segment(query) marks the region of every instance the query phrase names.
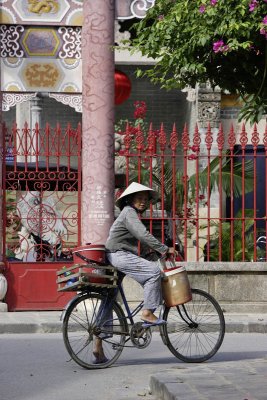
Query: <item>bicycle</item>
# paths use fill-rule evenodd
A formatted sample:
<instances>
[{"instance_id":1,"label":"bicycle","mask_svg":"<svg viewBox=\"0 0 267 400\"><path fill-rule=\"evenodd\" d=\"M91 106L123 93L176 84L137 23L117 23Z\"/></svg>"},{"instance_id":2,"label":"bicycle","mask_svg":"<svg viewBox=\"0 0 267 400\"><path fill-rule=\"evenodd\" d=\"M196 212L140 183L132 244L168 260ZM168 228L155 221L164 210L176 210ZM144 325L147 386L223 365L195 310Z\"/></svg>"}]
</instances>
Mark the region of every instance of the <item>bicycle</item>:
<instances>
[{"instance_id":1,"label":"bicycle","mask_svg":"<svg viewBox=\"0 0 267 400\"><path fill-rule=\"evenodd\" d=\"M81 271L77 274L71 275L72 279L71 286L75 286L75 278L80 291L67 305L63 311L63 340L68 353L75 362L86 369L100 369L109 367L118 359L124 347L145 348L149 345L152 339L152 328L143 328L143 322L135 322L134 318L142 308L143 300L131 311L122 286L123 274L113 277L113 282L117 279L117 284L91 284L80 279L84 277L84 269L79 267ZM167 321L166 325L159 326L160 335L163 342L175 357L185 362L192 363L198 363L206 361L215 355L223 342L225 331L225 322L223 313L219 304L209 293L199 289L192 289L192 300L184 304L173 307L167 307L163 304L160 317ZM102 338L103 348L108 361L96 364L94 360L93 351L94 338ZM90 263L86 267L114 270L114 267ZM120 293L124 310L116 298L118 293ZM56 282L61 283L67 279L61 278ZM92 277L97 275L88 274ZM111 275L101 275L107 277ZM85 286L81 286L82 281Z\"/></svg>"}]
</instances>

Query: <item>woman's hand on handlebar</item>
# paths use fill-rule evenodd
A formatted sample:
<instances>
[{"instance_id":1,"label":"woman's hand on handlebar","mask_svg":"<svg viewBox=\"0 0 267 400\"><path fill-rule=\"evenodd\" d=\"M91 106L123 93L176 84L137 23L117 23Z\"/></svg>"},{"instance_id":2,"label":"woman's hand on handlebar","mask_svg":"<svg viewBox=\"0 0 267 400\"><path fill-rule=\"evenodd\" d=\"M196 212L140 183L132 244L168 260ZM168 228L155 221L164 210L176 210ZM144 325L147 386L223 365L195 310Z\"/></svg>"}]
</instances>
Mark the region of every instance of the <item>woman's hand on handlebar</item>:
<instances>
[{"instance_id":1,"label":"woman's hand on handlebar","mask_svg":"<svg viewBox=\"0 0 267 400\"><path fill-rule=\"evenodd\" d=\"M169 248L166 254L168 258L169 257L173 257L175 259L178 255L179 254L175 249L174 247L169 247Z\"/></svg>"}]
</instances>

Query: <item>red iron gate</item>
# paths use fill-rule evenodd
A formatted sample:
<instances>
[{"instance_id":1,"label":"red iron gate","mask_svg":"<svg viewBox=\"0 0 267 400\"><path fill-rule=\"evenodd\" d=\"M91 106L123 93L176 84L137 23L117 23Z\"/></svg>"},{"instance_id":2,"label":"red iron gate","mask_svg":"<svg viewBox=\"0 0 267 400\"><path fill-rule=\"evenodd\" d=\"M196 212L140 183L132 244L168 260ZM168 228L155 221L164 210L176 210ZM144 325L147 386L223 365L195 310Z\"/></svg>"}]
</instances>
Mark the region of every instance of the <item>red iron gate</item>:
<instances>
[{"instance_id":1,"label":"red iron gate","mask_svg":"<svg viewBox=\"0 0 267 400\"><path fill-rule=\"evenodd\" d=\"M22 130L15 125L10 129L3 125L4 135L3 152L4 200L3 214L4 226L4 246L7 265L8 288L7 299L9 309L20 309L31 308L35 309L52 308L60 308L66 301L66 295L57 295L55 280L55 270L60 267L71 259L71 249L80 243L81 234L80 230L81 190L81 125L73 130L69 124L64 131L58 124L54 130L48 124L43 130L36 124L34 129L30 129L26 122Z\"/></svg>"}]
</instances>

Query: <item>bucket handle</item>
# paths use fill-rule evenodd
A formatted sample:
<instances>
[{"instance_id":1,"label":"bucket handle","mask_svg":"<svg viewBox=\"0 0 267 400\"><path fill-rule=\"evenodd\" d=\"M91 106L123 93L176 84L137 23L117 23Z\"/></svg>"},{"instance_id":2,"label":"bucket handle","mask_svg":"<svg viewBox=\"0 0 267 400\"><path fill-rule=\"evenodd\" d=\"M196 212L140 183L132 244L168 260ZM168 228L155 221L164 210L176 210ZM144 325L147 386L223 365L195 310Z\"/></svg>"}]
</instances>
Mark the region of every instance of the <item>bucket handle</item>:
<instances>
[{"instance_id":1,"label":"bucket handle","mask_svg":"<svg viewBox=\"0 0 267 400\"><path fill-rule=\"evenodd\" d=\"M176 266L175 264L174 257L168 257L164 255L165 256L160 257L159 260L159 265L161 269L161 270L165 270L171 268L175 268ZM168 267L167 263L167 261L170 265Z\"/></svg>"}]
</instances>

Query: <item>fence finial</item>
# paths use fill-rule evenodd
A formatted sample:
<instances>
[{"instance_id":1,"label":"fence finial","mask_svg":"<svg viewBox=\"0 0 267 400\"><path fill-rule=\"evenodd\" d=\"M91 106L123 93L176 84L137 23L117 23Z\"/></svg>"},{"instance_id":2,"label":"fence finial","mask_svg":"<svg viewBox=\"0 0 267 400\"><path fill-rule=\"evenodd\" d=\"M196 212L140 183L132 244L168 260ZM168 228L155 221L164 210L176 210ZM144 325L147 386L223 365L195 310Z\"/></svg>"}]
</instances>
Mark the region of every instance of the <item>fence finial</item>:
<instances>
[{"instance_id":1,"label":"fence finial","mask_svg":"<svg viewBox=\"0 0 267 400\"><path fill-rule=\"evenodd\" d=\"M207 149L208 150L210 150L213 142L213 135L212 135L210 122L208 122L208 124L206 134L205 141Z\"/></svg>"},{"instance_id":2,"label":"fence finial","mask_svg":"<svg viewBox=\"0 0 267 400\"><path fill-rule=\"evenodd\" d=\"M236 144L236 140L233 124L231 124L230 131L228 137L228 142L230 150L233 150L234 145Z\"/></svg>"},{"instance_id":3,"label":"fence finial","mask_svg":"<svg viewBox=\"0 0 267 400\"><path fill-rule=\"evenodd\" d=\"M257 124L255 122L253 131L252 133L251 142L253 146L253 149L256 150L260 140L259 135L257 128Z\"/></svg>"},{"instance_id":4,"label":"fence finial","mask_svg":"<svg viewBox=\"0 0 267 400\"><path fill-rule=\"evenodd\" d=\"M187 152L190 141L190 140L187 128L187 124L185 122L184 129L182 135L182 140L181 140L183 147L184 152Z\"/></svg>"},{"instance_id":5,"label":"fence finial","mask_svg":"<svg viewBox=\"0 0 267 400\"><path fill-rule=\"evenodd\" d=\"M219 124L219 129L217 137L218 150L221 151L223 150L224 144L224 134L223 130L222 123Z\"/></svg>"},{"instance_id":6,"label":"fence finial","mask_svg":"<svg viewBox=\"0 0 267 400\"><path fill-rule=\"evenodd\" d=\"M152 121L149 126L149 130L147 139L148 149L149 154L156 154L156 147L157 145L156 140L156 136L154 131L153 130Z\"/></svg>"},{"instance_id":7,"label":"fence finial","mask_svg":"<svg viewBox=\"0 0 267 400\"><path fill-rule=\"evenodd\" d=\"M164 125L162 122L161 125L159 135L159 142L161 151L164 152L167 142L166 135L164 129Z\"/></svg>"},{"instance_id":8,"label":"fence finial","mask_svg":"<svg viewBox=\"0 0 267 400\"><path fill-rule=\"evenodd\" d=\"M176 125L174 122L173 127L173 128L170 138L170 143L171 149L174 153L176 149L179 141L178 142L178 137L176 129Z\"/></svg>"},{"instance_id":9,"label":"fence finial","mask_svg":"<svg viewBox=\"0 0 267 400\"><path fill-rule=\"evenodd\" d=\"M242 149L244 150L246 145L247 145L248 142L248 138L247 133L245 128L245 124L243 122L241 131L240 135L240 139L239 139Z\"/></svg>"}]
</instances>

